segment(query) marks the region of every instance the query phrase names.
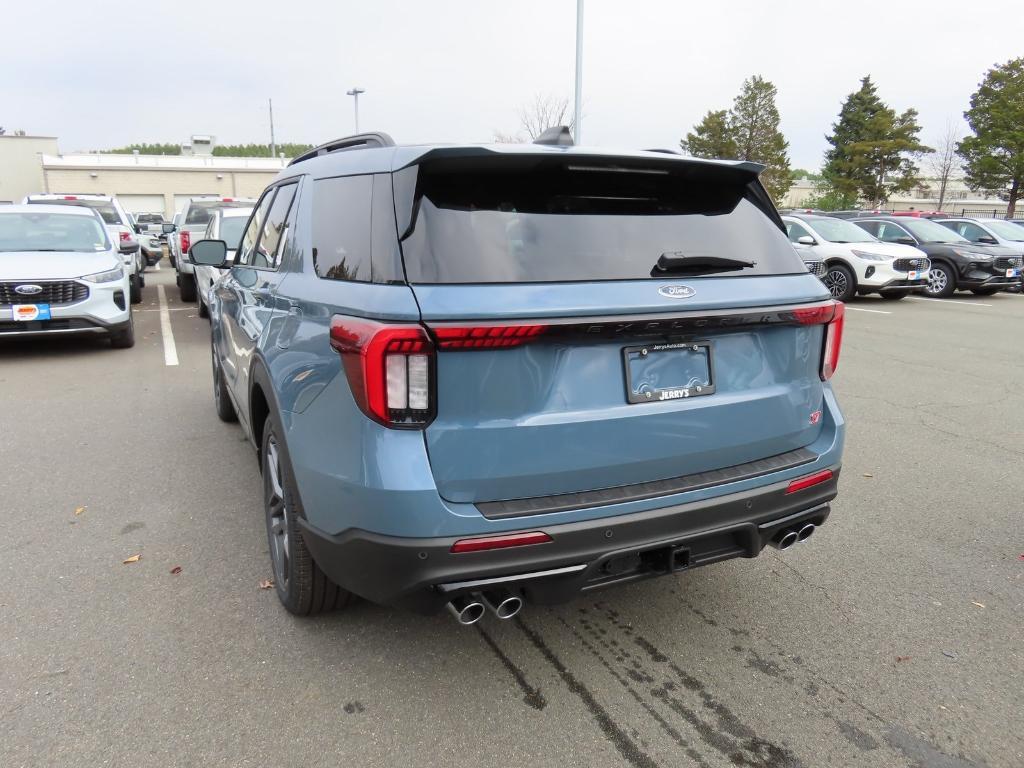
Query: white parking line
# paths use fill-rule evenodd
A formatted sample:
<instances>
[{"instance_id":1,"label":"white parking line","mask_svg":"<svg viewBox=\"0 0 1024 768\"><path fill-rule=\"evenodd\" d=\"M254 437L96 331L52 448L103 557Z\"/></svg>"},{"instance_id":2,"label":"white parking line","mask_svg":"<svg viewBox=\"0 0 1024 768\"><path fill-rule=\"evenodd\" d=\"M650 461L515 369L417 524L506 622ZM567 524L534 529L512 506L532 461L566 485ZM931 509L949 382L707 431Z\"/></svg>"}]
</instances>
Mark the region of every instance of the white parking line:
<instances>
[{"instance_id":1,"label":"white parking line","mask_svg":"<svg viewBox=\"0 0 1024 768\"><path fill-rule=\"evenodd\" d=\"M196 312L196 307L167 307L167 312L176 311L189 311ZM159 312L164 310L157 308L159 309L143 309L133 310L136 312Z\"/></svg>"},{"instance_id":2,"label":"white parking line","mask_svg":"<svg viewBox=\"0 0 1024 768\"><path fill-rule=\"evenodd\" d=\"M165 362L166 366L175 366L179 365L170 320L169 310L166 298L165 289L163 285L157 286L159 300L160 324L164 350Z\"/></svg>"},{"instance_id":3,"label":"white parking line","mask_svg":"<svg viewBox=\"0 0 1024 768\"><path fill-rule=\"evenodd\" d=\"M994 305L979 302L956 300L939 298L919 297L907 297L906 300L913 301L920 301L937 302L945 304L958 304L971 306L990 307Z\"/></svg>"},{"instance_id":4,"label":"white parking line","mask_svg":"<svg viewBox=\"0 0 1024 768\"><path fill-rule=\"evenodd\" d=\"M877 310L850 306L847 304L845 309L852 311L866 312L880 314L884 314L886 315L893 314L889 311Z\"/></svg>"}]
</instances>

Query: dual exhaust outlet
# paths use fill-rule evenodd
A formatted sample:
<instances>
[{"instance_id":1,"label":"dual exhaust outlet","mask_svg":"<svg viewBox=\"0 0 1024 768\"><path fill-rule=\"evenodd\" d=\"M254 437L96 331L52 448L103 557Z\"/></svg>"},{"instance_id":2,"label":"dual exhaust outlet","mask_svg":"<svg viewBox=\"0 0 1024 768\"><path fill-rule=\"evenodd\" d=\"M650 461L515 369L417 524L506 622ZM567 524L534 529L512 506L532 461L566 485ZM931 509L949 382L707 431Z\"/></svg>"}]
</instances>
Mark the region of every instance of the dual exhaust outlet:
<instances>
[{"instance_id":1,"label":"dual exhaust outlet","mask_svg":"<svg viewBox=\"0 0 1024 768\"><path fill-rule=\"evenodd\" d=\"M780 550L785 550L798 543L802 543L809 539L816 529L816 525L812 523L805 523L796 527L781 530L771 541L771 545Z\"/></svg>"},{"instance_id":2,"label":"dual exhaust outlet","mask_svg":"<svg viewBox=\"0 0 1024 768\"><path fill-rule=\"evenodd\" d=\"M463 625L471 625L480 620L488 608L498 618L504 620L512 618L522 609L523 600L505 589L471 594L457 597L448 603L446 607L459 623Z\"/></svg>"}]
</instances>

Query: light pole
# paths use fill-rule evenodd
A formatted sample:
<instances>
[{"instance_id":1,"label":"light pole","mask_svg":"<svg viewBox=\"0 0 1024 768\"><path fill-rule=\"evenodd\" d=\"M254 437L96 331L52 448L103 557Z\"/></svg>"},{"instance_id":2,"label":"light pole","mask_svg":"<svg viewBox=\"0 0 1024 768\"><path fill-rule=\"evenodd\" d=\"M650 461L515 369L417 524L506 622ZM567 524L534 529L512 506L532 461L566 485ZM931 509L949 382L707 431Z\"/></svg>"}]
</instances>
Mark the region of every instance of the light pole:
<instances>
[{"instance_id":1,"label":"light pole","mask_svg":"<svg viewBox=\"0 0 1024 768\"><path fill-rule=\"evenodd\" d=\"M575 79L574 102L574 142L578 145L582 143L582 82L583 26L584 0L577 0L576 43Z\"/></svg>"},{"instance_id":2,"label":"light pole","mask_svg":"<svg viewBox=\"0 0 1024 768\"><path fill-rule=\"evenodd\" d=\"M345 93L350 96L354 97L354 107L355 129L355 133L359 134L359 115L358 102L360 94L365 93L365 89L354 87Z\"/></svg>"}]
</instances>

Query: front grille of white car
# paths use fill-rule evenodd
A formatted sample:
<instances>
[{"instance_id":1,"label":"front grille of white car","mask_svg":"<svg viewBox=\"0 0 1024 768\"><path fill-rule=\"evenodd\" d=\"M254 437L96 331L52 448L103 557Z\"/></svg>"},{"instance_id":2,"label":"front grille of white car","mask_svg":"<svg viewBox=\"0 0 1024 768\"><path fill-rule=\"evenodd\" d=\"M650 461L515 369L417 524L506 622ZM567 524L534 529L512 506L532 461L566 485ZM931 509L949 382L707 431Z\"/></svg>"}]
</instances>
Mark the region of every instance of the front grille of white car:
<instances>
[{"instance_id":1,"label":"front grille of white car","mask_svg":"<svg viewBox=\"0 0 1024 768\"><path fill-rule=\"evenodd\" d=\"M893 263L893 269L896 271L906 272L913 271L924 271L930 269L930 260L926 258L898 258Z\"/></svg>"},{"instance_id":2,"label":"front grille of white car","mask_svg":"<svg viewBox=\"0 0 1024 768\"><path fill-rule=\"evenodd\" d=\"M33 281L28 280L13 282L0 282L0 306L9 306L15 304L39 304L62 305L70 304L85 300L89 295L89 290L86 285L73 281ZM16 290L19 286L37 286L43 290L33 293L23 293Z\"/></svg>"}]
</instances>

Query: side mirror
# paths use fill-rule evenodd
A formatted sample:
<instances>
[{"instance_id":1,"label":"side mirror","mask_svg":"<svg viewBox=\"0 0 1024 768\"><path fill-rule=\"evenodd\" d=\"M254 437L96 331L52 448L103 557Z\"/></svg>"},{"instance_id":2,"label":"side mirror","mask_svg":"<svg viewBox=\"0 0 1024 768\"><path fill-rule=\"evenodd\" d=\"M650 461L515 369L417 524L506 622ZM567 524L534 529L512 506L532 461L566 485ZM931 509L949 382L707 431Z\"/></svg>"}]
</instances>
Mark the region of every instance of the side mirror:
<instances>
[{"instance_id":1,"label":"side mirror","mask_svg":"<svg viewBox=\"0 0 1024 768\"><path fill-rule=\"evenodd\" d=\"M188 253L189 260L192 264L222 268L226 268L230 266L227 262L227 247L224 240L200 240L191 246Z\"/></svg>"},{"instance_id":2,"label":"side mirror","mask_svg":"<svg viewBox=\"0 0 1024 768\"><path fill-rule=\"evenodd\" d=\"M139 250L140 246L137 241L131 242L125 242L123 240L119 247L120 254L131 254L135 253Z\"/></svg>"},{"instance_id":3,"label":"side mirror","mask_svg":"<svg viewBox=\"0 0 1024 768\"><path fill-rule=\"evenodd\" d=\"M143 233L143 229L141 224L137 223L136 223L131 226L136 235L137 234L141 234Z\"/></svg>"},{"instance_id":4,"label":"side mirror","mask_svg":"<svg viewBox=\"0 0 1024 768\"><path fill-rule=\"evenodd\" d=\"M172 223L163 223L161 226L161 230L163 234L170 234L176 230L176 226Z\"/></svg>"},{"instance_id":5,"label":"side mirror","mask_svg":"<svg viewBox=\"0 0 1024 768\"><path fill-rule=\"evenodd\" d=\"M798 237L797 242L798 244L810 246L816 245L817 241L812 237L808 235Z\"/></svg>"},{"instance_id":6,"label":"side mirror","mask_svg":"<svg viewBox=\"0 0 1024 768\"><path fill-rule=\"evenodd\" d=\"M901 237L897 237L894 242L901 244L913 246L917 245L916 241L912 237L903 236Z\"/></svg>"},{"instance_id":7,"label":"side mirror","mask_svg":"<svg viewBox=\"0 0 1024 768\"><path fill-rule=\"evenodd\" d=\"M989 235L984 235L978 238L977 242L988 244L999 244L996 238Z\"/></svg>"}]
</instances>

